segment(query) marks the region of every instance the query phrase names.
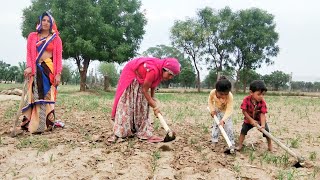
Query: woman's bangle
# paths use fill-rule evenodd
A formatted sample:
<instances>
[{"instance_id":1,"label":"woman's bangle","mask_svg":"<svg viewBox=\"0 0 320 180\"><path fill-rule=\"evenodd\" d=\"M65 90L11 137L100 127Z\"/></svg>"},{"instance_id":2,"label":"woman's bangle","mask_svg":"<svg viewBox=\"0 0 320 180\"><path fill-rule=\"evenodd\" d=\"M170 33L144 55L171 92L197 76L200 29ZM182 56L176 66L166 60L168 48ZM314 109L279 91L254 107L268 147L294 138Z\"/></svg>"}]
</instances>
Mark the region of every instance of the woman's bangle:
<instances>
[{"instance_id":1,"label":"woman's bangle","mask_svg":"<svg viewBox=\"0 0 320 180\"><path fill-rule=\"evenodd\" d=\"M159 107L157 106L153 108L153 111L155 111L159 109Z\"/></svg>"}]
</instances>

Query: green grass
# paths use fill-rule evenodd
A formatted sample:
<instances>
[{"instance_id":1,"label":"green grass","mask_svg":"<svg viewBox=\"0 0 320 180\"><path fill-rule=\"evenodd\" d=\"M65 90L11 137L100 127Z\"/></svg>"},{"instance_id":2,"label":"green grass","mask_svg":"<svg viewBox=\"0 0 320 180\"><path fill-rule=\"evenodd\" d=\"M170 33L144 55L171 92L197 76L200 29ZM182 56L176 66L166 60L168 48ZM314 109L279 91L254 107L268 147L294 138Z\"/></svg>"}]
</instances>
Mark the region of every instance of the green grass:
<instances>
[{"instance_id":1,"label":"green grass","mask_svg":"<svg viewBox=\"0 0 320 180\"><path fill-rule=\"evenodd\" d=\"M18 83L16 84L6 84L0 83L0 92L4 90L16 88L21 88L22 90L23 84Z\"/></svg>"},{"instance_id":2,"label":"green grass","mask_svg":"<svg viewBox=\"0 0 320 180\"><path fill-rule=\"evenodd\" d=\"M16 148L20 149L25 148L31 147L32 148L38 149L38 152L42 152L46 151L51 148L49 141L45 138L41 136L26 136L28 137L23 137L19 139L19 143L17 145L16 143Z\"/></svg>"},{"instance_id":3,"label":"green grass","mask_svg":"<svg viewBox=\"0 0 320 180\"><path fill-rule=\"evenodd\" d=\"M12 121L16 114L19 107L19 102L17 101L15 101L13 105L8 106L6 111L4 113L4 120L5 122Z\"/></svg>"},{"instance_id":4,"label":"green grass","mask_svg":"<svg viewBox=\"0 0 320 180\"><path fill-rule=\"evenodd\" d=\"M157 162L161 157L161 155L159 151L153 151L152 156L152 163L151 161L152 172L154 173L156 169L158 166L158 162Z\"/></svg>"}]
</instances>

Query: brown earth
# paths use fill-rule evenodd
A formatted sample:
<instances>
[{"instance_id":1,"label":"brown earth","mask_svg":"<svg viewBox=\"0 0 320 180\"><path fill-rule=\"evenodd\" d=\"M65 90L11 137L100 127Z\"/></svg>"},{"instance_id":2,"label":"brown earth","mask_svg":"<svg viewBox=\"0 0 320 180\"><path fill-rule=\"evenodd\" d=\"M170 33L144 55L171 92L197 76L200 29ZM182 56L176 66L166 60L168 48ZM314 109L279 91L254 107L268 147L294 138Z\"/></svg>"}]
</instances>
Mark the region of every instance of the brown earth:
<instances>
[{"instance_id":1,"label":"brown earth","mask_svg":"<svg viewBox=\"0 0 320 180\"><path fill-rule=\"evenodd\" d=\"M266 141L257 130L250 131L246 139L247 148L243 151L238 152L234 155L228 155L223 153L227 146L221 138L216 148L212 148L210 140L212 130L205 128L194 120L187 120L182 123L169 123L178 135L175 141L168 143L150 143L133 138L123 140L114 144L109 144L105 141L112 133L112 127L104 113L98 114L91 114L87 112L74 112L69 116L63 119L66 125L63 129L59 128L51 132L47 132L40 135L30 135L25 133L15 138L11 138L8 131L12 124L13 119L6 119L5 111L11 111L7 108L19 102L6 99L0 102L0 179L218 179L278 179L283 171L286 177L290 172L298 179L320 178L319 174L314 177L312 173L316 174L320 171L318 157L313 161L308 160L305 168L290 168L297 161L289 156L288 167L261 160L267 149ZM311 142L304 137L299 148L293 150L303 154L308 159L309 153L313 151L320 155L320 148L319 133L320 121L316 120L320 117L320 112L315 112L316 117L312 122L312 126L304 124L300 125L294 124L288 126L288 133L279 134L281 142L293 136L302 128L308 128L308 132L313 133ZM280 157L284 154L283 150L274 144L274 152L269 154ZM58 118L68 109L57 106L56 110ZM241 123L237 123L234 130L238 134L241 128ZM159 129L155 134L163 135L163 129ZM277 127L271 121L270 126ZM253 158L252 163L249 157Z\"/></svg>"}]
</instances>

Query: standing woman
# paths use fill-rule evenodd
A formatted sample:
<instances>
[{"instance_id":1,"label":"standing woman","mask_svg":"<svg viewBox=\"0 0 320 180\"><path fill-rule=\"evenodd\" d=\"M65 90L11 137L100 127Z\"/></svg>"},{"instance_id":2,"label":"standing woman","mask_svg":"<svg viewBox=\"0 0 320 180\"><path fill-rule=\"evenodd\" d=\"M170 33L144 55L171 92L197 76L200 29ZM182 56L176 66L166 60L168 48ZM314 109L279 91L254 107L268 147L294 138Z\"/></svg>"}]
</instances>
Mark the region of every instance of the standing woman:
<instances>
[{"instance_id":1,"label":"standing woman","mask_svg":"<svg viewBox=\"0 0 320 180\"><path fill-rule=\"evenodd\" d=\"M144 57L130 60L123 70L120 76L114 101L111 118L114 120L114 124L113 128L114 134L108 141L113 142L118 138L123 138L135 135L141 139L147 139L153 141L162 140L152 135L152 125L149 118L149 107L153 108L154 114L160 113L159 107L154 99L155 93L155 88L161 83L159 82L169 80L180 73L180 65L177 59L173 58L159 59L157 58Z\"/></svg>"},{"instance_id":2,"label":"standing woman","mask_svg":"<svg viewBox=\"0 0 320 180\"><path fill-rule=\"evenodd\" d=\"M27 42L27 67L24 72L25 77L28 78L28 85L25 101L25 105L22 109L23 116L23 121L21 125L21 129L30 131L32 133L40 133L51 129L55 120L55 113L54 109L57 92L57 87L60 83L62 67L62 44L57 27L53 18L49 12L45 12L40 16L39 23L36 28L37 32L31 32L28 37Z\"/></svg>"}]
</instances>

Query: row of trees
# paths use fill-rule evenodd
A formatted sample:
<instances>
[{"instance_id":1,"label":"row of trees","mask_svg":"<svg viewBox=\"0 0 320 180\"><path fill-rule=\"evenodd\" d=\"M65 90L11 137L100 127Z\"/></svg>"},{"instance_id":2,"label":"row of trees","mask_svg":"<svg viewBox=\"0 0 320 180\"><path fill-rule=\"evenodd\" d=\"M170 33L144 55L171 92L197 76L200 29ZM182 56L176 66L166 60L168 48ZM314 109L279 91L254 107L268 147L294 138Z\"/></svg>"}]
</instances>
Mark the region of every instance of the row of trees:
<instances>
[{"instance_id":1,"label":"row of trees","mask_svg":"<svg viewBox=\"0 0 320 180\"><path fill-rule=\"evenodd\" d=\"M273 62L270 57L278 56L279 48L277 44L278 38L278 34L275 30L274 16L260 9L256 8L249 9L233 12L229 7L216 11L211 8L207 7L198 11L196 17L188 19L184 21L176 21L171 30L171 36L172 44L188 55L192 61L197 74L198 91L200 91L200 75L199 64L204 61L207 65L211 65L215 70L216 73L231 69L236 72L236 87L239 87L238 83L240 78L245 79L249 71L260 68L262 64L271 65ZM247 84L243 84L245 88ZM247 83L247 80L242 81Z\"/></svg>"},{"instance_id":2,"label":"row of trees","mask_svg":"<svg viewBox=\"0 0 320 180\"><path fill-rule=\"evenodd\" d=\"M239 87L242 87L244 93L246 90L246 85L249 84L254 80L259 80L257 79L264 80L264 81L268 87L272 90L278 91L279 90L287 90L290 86L290 75L285 73L281 71L275 71L270 74L264 75L262 75L252 70L248 71L243 70L241 71L240 72ZM213 88L217 78L217 74L215 70L211 70L208 75L203 82L205 87L212 88ZM236 74L232 71L228 70L222 72L222 74L228 76L230 80L234 79L235 75Z\"/></svg>"},{"instance_id":3,"label":"row of trees","mask_svg":"<svg viewBox=\"0 0 320 180\"><path fill-rule=\"evenodd\" d=\"M0 60L0 81L10 82L15 81L22 82L24 79L24 72L26 65L25 61L24 63L19 62L18 66L11 66L11 64L7 64L6 62Z\"/></svg>"},{"instance_id":4,"label":"row of trees","mask_svg":"<svg viewBox=\"0 0 320 180\"><path fill-rule=\"evenodd\" d=\"M75 0L63 1L65 0L33 0L31 6L23 10L23 15L24 19L22 27L22 33L25 38L34 28L40 14L46 10L50 10L56 19L60 34L63 41L64 59L72 59L76 62L81 81L80 90L85 90L85 85L89 63L93 60L112 63L115 62L120 64L136 56L141 41L145 32L146 19L139 0L101 0L97 1ZM279 50L277 44L278 38L278 34L275 30L274 16L265 11L255 8L233 12L229 7L216 11L211 8L207 7L198 11L196 17L188 19L184 21L176 21L171 29L171 34L170 36L173 46L188 56L184 59L191 61L196 74L197 84L198 89L200 92L200 70L199 65L203 62L220 72L232 68L236 73L236 81L240 81L240 72L245 71L254 70L264 64L272 64L273 62L270 58L277 55ZM189 74L193 71L191 67L186 67L182 72L183 75ZM244 73L242 78L246 78L246 73ZM191 85L184 82L185 86Z\"/></svg>"},{"instance_id":5,"label":"row of trees","mask_svg":"<svg viewBox=\"0 0 320 180\"><path fill-rule=\"evenodd\" d=\"M248 84L252 81L258 79L264 80L270 90L276 91L281 90L301 91L308 92L320 92L320 82L291 81L290 75L280 71L275 71L269 74L262 75L252 70L248 72L240 72L239 87L242 87L244 92L246 91L244 84ZM194 69L191 64L190 60L184 57L182 53L175 48L163 45L150 48L142 54L146 55L151 55L155 57L179 57L181 64L181 68L182 70L180 75L172 80L162 84L163 87L168 87L170 84L176 86L188 88L195 87L196 83L196 74ZM114 63L101 63L98 68L98 72L90 71L87 77L87 83L95 86L104 84L105 77L108 81L108 86L116 87L120 75ZM23 72L25 68L25 62L18 62L19 66L12 66L0 60L0 81L11 82L16 81L14 82L23 83ZM61 77L62 79L62 85L67 84L80 84L80 75L77 69L74 69L70 64L64 63ZM209 73L201 83L201 87L213 89L217 79L217 73L215 69L209 71ZM235 82L235 72L229 69L230 70L223 70L221 74L228 77L231 81ZM246 78L242 78L242 73L246 73Z\"/></svg>"}]
</instances>

